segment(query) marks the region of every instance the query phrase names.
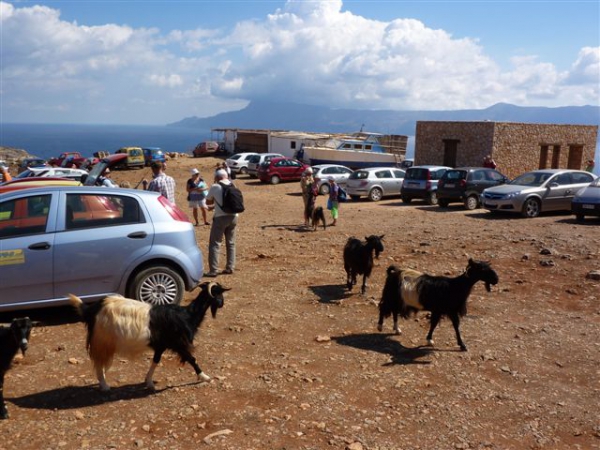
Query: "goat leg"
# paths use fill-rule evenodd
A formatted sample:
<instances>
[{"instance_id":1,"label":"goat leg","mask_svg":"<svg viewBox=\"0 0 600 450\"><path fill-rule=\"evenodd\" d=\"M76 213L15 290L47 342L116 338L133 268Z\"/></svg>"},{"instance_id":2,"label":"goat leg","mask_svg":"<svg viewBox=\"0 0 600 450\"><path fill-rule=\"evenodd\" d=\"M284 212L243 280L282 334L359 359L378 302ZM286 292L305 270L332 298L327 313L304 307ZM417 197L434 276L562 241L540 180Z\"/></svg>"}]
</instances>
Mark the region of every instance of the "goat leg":
<instances>
[{"instance_id":1,"label":"goat leg","mask_svg":"<svg viewBox=\"0 0 600 450\"><path fill-rule=\"evenodd\" d=\"M432 313L430 321L430 328L426 338L428 343L428 345L433 346L434 342L432 338L433 334L433 333L439 322L441 318L441 314L439 313Z\"/></svg>"},{"instance_id":2,"label":"goat leg","mask_svg":"<svg viewBox=\"0 0 600 450\"><path fill-rule=\"evenodd\" d=\"M401 331L398 325L398 313L395 311L392 312L393 318L393 330L397 336L401 334Z\"/></svg>"},{"instance_id":3,"label":"goat leg","mask_svg":"<svg viewBox=\"0 0 600 450\"><path fill-rule=\"evenodd\" d=\"M8 419L9 415L6 406L4 402L3 392L4 372L0 377L0 419Z\"/></svg>"},{"instance_id":4,"label":"goat leg","mask_svg":"<svg viewBox=\"0 0 600 450\"><path fill-rule=\"evenodd\" d=\"M148 389L155 390L153 379L154 372L161 360L162 355L165 349L155 349L153 360L150 367L145 379L145 383Z\"/></svg>"},{"instance_id":5,"label":"goat leg","mask_svg":"<svg viewBox=\"0 0 600 450\"><path fill-rule=\"evenodd\" d=\"M198 378L198 380L206 382L211 380L211 377L204 373L197 363L196 358L188 351L183 351L179 353L182 361L187 362L193 367Z\"/></svg>"},{"instance_id":6,"label":"goat leg","mask_svg":"<svg viewBox=\"0 0 600 450\"><path fill-rule=\"evenodd\" d=\"M457 343L462 351L467 351L467 347L466 346L462 340L459 329L460 322L460 318L458 314L456 313L455 313L449 316L452 322L456 335Z\"/></svg>"},{"instance_id":7,"label":"goat leg","mask_svg":"<svg viewBox=\"0 0 600 450\"><path fill-rule=\"evenodd\" d=\"M361 289L361 293L364 295L366 291L367 283L366 284L367 275L363 275L363 280Z\"/></svg>"},{"instance_id":8,"label":"goat leg","mask_svg":"<svg viewBox=\"0 0 600 450\"><path fill-rule=\"evenodd\" d=\"M106 392L110 390L110 386L107 383L105 377L105 371L104 367L99 365L100 366L96 366L96 374L99 382L100 388L101 391Z\"/></svg>"}]
</instances>

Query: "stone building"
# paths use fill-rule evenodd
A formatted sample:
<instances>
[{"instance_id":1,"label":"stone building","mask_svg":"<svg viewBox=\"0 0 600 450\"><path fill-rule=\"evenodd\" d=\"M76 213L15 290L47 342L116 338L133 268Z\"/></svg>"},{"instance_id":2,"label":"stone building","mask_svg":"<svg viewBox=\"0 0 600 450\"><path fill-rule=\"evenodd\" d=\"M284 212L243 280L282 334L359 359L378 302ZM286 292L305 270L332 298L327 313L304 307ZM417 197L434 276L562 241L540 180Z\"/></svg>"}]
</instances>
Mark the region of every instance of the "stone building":
<instances>
[{"instance_id":1,"label":"stone building","mask_svg":"<svg viewBox=\"0 0 600 450\"><path fill-rule=\"evenodd\" d=\"M497 164L500 171L512 179L524 172L541 168L559 168L584 169L587 161L594 158L598 132L598 126L518 123L483 121L479 122L459 122L417 121L415 141L415 165L429 164L444 165L453 167L468 166L481 166L486 155L491 155Z\"/></svg>"}]
</instances>

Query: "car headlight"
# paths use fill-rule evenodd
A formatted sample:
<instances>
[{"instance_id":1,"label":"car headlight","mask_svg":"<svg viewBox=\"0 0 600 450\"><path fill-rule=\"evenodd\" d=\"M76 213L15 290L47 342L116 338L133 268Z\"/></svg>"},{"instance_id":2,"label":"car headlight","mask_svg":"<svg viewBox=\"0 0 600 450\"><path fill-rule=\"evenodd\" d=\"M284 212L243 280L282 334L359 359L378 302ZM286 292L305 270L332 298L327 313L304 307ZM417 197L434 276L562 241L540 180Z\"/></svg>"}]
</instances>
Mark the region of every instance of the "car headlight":
<instances>
[{"instance_id":1,"label":"car headlight","mask_svg":"<svg viewBox=\"0 0 600 450\"><path fill-rule=\"evenodd\" d=\"M520 195L522 193L519 191L515 192L513 192L505 195L504 199L512 199Z\"/></svg>"}]
</instances>

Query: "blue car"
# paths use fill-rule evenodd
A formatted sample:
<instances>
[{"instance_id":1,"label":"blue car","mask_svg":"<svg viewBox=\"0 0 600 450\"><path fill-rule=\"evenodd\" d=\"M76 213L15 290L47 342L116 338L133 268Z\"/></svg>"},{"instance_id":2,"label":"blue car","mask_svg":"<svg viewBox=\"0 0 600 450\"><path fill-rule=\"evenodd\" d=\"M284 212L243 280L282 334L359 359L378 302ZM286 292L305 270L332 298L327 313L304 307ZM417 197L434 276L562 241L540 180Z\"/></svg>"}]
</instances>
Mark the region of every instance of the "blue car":
<instances>
[{"instance_id":1,"label":"blue car","mask_svg":"<svg viewBox=\"0 0 600 450\"><path fill-rule=\"evenodd\" d=\"M152 162L159 161L165 163L166 159L164 151L160 148L156 147L146 147L142 149L143 151L145 163L146 166L149 166Z\"/></svg>"},{"instance_id":2,"label":"blue car","mask_svg":"<svg viewBox=\"0 0 600 450\"><path fill-rule=\"evenodd\" d=\"M68 304L68 294L72 293L87 301L95 301L113 293L153 304L176 304L181 301L185 292L196 288L203 274L203 255L197 244L193 226L183 211L156 192L126 189L79 186L48 186L11 191L0 195L0 284L2 288L0 311L6 311Z\"/></svg>"}]
</instances>

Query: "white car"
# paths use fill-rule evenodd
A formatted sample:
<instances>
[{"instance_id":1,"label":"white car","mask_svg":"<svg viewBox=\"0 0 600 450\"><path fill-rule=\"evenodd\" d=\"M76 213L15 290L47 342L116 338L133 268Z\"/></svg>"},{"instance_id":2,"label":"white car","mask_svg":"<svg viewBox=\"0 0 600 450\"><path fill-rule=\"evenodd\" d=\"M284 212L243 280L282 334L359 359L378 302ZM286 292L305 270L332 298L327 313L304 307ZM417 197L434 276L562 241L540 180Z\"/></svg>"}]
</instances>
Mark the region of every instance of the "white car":
<instances>
[{"instance_id":1,"label":"white car","mask_svg":"<svg viewBox=\"0 0 600 450\"><path fill-rule=\"evenodd\" d=\"M226 165L230 168L232 172L243 174L248 174L248 166L250 158L255 155L259 155L256 153L249 152L247 153L238 153L231 156L230 158L226 159Z\"/></svg>"},{"instance_id":2,"label":"white car","mask_svg":"<svg viewBox=\"0 0 600 450\"><path fill-rule=\"evenodd\" d=\"M25 170L15 177L13 178L19 179L33 177L51 177L66 178L78 181L80 181L83 175L88 175L88 170L72 168L54 167L46 167L34 168L32 167Z\"/></svg>"},{"instance_id":3,"label":"white car","mask_svg":"<svg viewBox=\"0 0 600 450\"><path fill-rule=\"evenodd\" d=\"M319 186L319 193L323 195L329 195L329 183L328 181L329 177L333 177L337 184L345 188L348 179L353 172L352 170L345 166L332 164L324 164L312 166L313 172L313 177Z\"/></svg>"},{"instance_id":4,"label":"white car","mask_svg":"<svg viewBox=\"0 0 600 450\"><path fill-rule=\"evenodd\" d=\"M276 153L263 153L259 154L256 154L250 157L249 160L247 171L251 178L258 178L258 167L262 164L269 161L274 158L279 157L283 157L283 155Z\"/></svg>"}]
</instances>

